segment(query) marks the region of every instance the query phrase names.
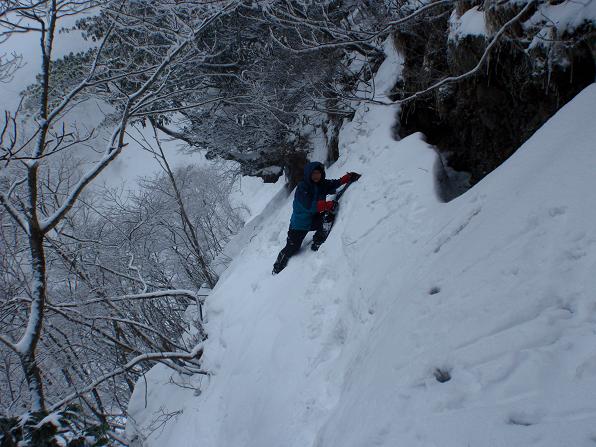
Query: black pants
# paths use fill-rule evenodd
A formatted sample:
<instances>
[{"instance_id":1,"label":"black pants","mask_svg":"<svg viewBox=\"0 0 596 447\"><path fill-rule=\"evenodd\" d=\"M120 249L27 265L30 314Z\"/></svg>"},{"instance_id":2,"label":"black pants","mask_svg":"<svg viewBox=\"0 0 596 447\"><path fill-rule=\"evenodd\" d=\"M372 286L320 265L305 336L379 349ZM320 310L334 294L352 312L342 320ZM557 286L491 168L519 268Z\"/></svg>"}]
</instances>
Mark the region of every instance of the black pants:
<instances>
[{"instance_id":1,"label":"black pants","mask_svg":"<svg viewBox=\"0 0 596 447\"><path fill-rule=\"evenodd\" d=\"M274 271L277 272L281 271L287 264L289 258L298 252L304 239L309 231L315 231L313 239L313 245L318 246L322 244L328 236L323 227L324 218L324 214L317 214L313 219L310 230L299 230L290 228L288 231L286 245L280 252L274 265Z\"/></svg>"}]
</instances>

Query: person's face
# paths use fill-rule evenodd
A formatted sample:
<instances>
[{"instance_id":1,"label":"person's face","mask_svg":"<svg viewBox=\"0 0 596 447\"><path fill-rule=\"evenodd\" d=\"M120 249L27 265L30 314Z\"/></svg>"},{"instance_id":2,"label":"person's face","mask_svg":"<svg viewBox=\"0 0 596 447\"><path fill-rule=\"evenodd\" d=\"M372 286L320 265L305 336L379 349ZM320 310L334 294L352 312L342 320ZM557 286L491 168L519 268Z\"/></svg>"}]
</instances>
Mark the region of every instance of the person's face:
<instances>
[{"instance_id":1,"label":"person's face","mask_svg":"<svg viewBox=\"0 0 596 447\"><path fill-rule=\"evenodd\" d=\"M314 170L311 174L311 180L315 183L321 182L320 181L322 177L322 173L318 170Z\"/></svg>"}]
</instances>

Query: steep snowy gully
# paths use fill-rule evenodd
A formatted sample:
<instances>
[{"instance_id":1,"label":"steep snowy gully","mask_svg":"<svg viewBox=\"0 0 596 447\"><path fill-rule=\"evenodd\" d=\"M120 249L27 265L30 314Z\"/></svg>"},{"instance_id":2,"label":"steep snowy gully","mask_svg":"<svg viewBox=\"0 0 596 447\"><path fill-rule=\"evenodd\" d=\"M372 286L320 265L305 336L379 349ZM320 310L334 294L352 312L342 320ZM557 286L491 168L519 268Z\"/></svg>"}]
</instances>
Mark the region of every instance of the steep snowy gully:
<instances>
[{"instance_id":1,"label":"steep snowy gully","mask_svg":"<svg viewBox=\"0 0 596 447\"><path fill-rule=\"evenodd\" d=\"M398 142L390 137L395 110L387 106L361 105L353 121L345 125L340 136L341 159L329 169L328 177L336 177L351 169L363 173L362 179L345 194L341 212L330 237L318 253L302 250L279 276L270 275L273 260L284 242L291 209L291 197L279 200L260 221L260 229L241 251L207 301L208 333L203 366L213 375L192 380L199 393L174 384L183 380L159 365L139 382L130 405L129 435L137 435L136 445L186 447L336 447L587 446L596 446L596 174L596 87L594 83L564 107L506 162L467 193L448 203L439 202L434 186L435 152L416 134ZM400 63L393 52L377 74L377 88L382 93L390 86Z\"/></svg>"}]
</instances>

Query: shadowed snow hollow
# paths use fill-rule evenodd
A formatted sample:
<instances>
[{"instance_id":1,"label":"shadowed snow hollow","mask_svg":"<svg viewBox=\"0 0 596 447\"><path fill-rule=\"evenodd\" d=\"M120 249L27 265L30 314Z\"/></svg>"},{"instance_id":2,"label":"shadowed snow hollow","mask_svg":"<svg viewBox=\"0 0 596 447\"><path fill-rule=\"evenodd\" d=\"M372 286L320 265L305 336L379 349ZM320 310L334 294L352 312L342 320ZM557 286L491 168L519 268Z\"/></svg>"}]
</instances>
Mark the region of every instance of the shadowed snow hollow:
<instances>
[{"instance_id":1,"label":"shadowed snow hollow","mask_svg":"<svg viewBox=\"0 0 596 447\"><path fill-rule=\"evenodd\" d=\"M341 210L331 235L317 254L304 248L278 276L271 276L271 265L284 242L291 210L291 197L263 217L262 228L240 252L207 302L209 340L205 343L204 368L213 374L194 381L200 393L169 383L171 372L158 365L138 384L129 408L136 424L128 424L131 435L138 429L148 436L143 445L182 447L333 447L594 446L596 442L596 180L596 123L596 85L591 85L553 117L514 156L467 193L447 204L438 201L434 188L435 152L416 134L396 143L390 136L394 109L364 104L340 135L341 159L328 171L328 178L337 178L350 169L364 175L343 197ZM390 85L382 67L376 85Z\"/></svg>"}]
</instances>

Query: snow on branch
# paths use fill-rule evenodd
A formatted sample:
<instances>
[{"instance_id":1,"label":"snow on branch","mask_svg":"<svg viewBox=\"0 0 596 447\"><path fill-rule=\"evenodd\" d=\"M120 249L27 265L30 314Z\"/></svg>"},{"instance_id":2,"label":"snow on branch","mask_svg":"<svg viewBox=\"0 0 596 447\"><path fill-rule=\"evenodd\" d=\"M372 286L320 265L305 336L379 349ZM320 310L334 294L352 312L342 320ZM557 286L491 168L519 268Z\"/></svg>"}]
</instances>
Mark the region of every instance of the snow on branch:
<instances>
[{"instance_id":1,"label":"snow on branch","mask_svg":"<svg viewBox=\"0 0 596 447\"><path fill-rule=\"evenodd\" d=\"M195 292L188 290L165 290L154 292L135 294L112 297L99 298L81 302L66 303L56 304L55 307L60 308L82 307L94 304L105 302L134 301L159 299L167 297L183 297L195 300L200 297Z\"/></svg>"},{"instance_id":2,"label":"snow on branch","mask_svg":"<svg viewBox=\"0 0 596 447\"><path fill-rule=\"evenodd\" d=\"M54 411L62 407L83 394L90 392L100 384L116 376L124 373L131 369L140 363L149 361L154 362L171 359L186 360L191 360L200 357L203 353L203 345L199 344L189 352L157 352L142 354L137 356L121 367L109 373L103 375L82 389L75 392L50 406L49 410Z\"/></svg>"},{"instance_id":3,"label":"snow on branch","mask_svg":"<svg viewBox=\"0 0 596 447\"><path fill-rule=\"evenodd\" d=\"M98 162L85 174L81 178L59 208L50 216L40 222L41 232L46 233L54 228L68 212L72 207L86 186L100 174L120 153L125 144L124 139L127 123L134 115L134 110L139 110L155 93L149 91L166 69L189 45L195 41L196 37L214 21L223 14L238 6L241 3L237 0L229 3L225 7L203 21L193 32L166 55L148 79L133 93L129 95L122 114L121 124L115 130L102 159ZM47 126L50 118L60 111L73 99L77 92L86 87L86 79L66 97L62 103L42 125ZM43 141L41 138L36 153L40 152ZM92 67L94 71L97 64L95 62Z\"/></svg>"},{"instance_id":4,"label":"snow on branch","mask_svg":"<svg viewBox=\"0 0 596 447\"><path fill-rule=\"evenodd\" d=\"M412 20L432 9L443 6L456 4L456 0L438 0L417 8L413 12L402 18L388 22L382 29L366 32L361 30L355 31L350 28L344 28L334 24L325 16L326 20L312 21L292 9L291 13L267 10L272 23L284 28L290 28L295 32L303 46L302 48L297 48L282 40L276 36L270 25L269 30L270 37L278 46L295 53L304 53L320 51L326 49L333 49L342 48L364 44L368 44L386 35L397 26ZM330 42L319 42L312 31L307 38L301 27L317 31L323 35L332 37ZM275 14L283 14L282 18Z\"/></svg>"},{"instance_id":5,"label":"snow on branch","mask_svg":"<svg viewBox=\"0 0 596 447\"><path fill-rule=\"evenodd\" d=\"M239 0L193 5L188 20L179 12L188 12L189 5L181 5L178 11L173 4L158 5L152 10L155 28L149 30L136 15L137 2L46 1L3 2L0 6L0 42L14 33L36 31L42 33L39 40L41 73L24 100L34 112L18 118L22 121L32 115L29 128L17 125L17 114L5 113L5 121L0 129L0 156L3 164L11 164L9 174L22 178L18 171L24 172L24 180L8 179L0 193L2 206L11 232L18 235L22 253L30 253L30 270L14 281L27 284L25 292L31 299L23 299L21 288L13 299L27 306L18 307L19 342L13 342L4 330L0 342L18 355L22 366L20 380L26 380L32 409L45 410L45 383L51 389L48 395L65 395L64 389L77 389L79 394L92 390L96 384L133 369L137 373L142 369L137 364L148 361L160 361L183 373L199 370L193 361L181 368L174 360L191 360L199 356L198 351L186 352L183 347L190 340L177 338L188 334L190 324L176 320L191 302L202 304L202 298L190 289L149 291L165 286L156 284L163 280L167 284L169 273L157 274L136 261L132 236L130 262L126 267L114 262L115 269L106 268L120 278L109 277L106 282L101 271L85 272L85 266L97 262L97 253L72 241L58 248L63 228L73 229L71 225L79 216L70 210L84 202L79 202L88 185L116 159L126 145L125 136L131 121L148 115L178 111L171 103L186 93L177 90L187 66L201 58L208 62L215 58L215 49L198 45L199 36L225 14L228 14L243 3ZM86 142L76 131L67 131L69 113L87 96L106 100L115 110L106 122L115 123L100 156L75 178L63 161L51 156ZM98 38L98 47L59 62L52 53L58 36L59 18L83 14L96 5L101 8L98 21L94 17L87 29L91 38ZM114 348L108 364L113 365L114 372L101 375L105 370L93 373L101 376L90 387L80 392L83 378L88 382L94 381L90 372L83 377L71 377L87 367L85 362L97 362L98 346ZM67 353L72 357L60 374L50 351L62 352L58 342L47 340L65 322L64 337L81 344ZM163 39L157 47L135 45L143 40L131 32L127 21L136 21L141 37L146 30L150 34L161 31ZM180 107L191 108L240 96L207 96ZM18 59L0 59L0 77L6 78L18 66ZM118 59L121 42L147 57ZM54 304L48 301L48 291L69 296L72 302ZM204 79L185 88L189 92L208 90L212 81ZM54 253L47 258L46 252L53 248L63 257L64 265L54 262ZM202 327L192 334L192 344L205 337ZM132 285L120 279L135 271ZM130 391L133 374L125 379ZM114 6L107 16L102 16L104 9ZM151 325L152 319L161 318L160 324ZM116 15L134 12L125 19ZM118 389L109 397L118 400ZM21 150L30 152L27 157L20 156ZM23 137L17 131L29 133Z\"/></svg>"},{"instance_id":6,"label":"snow on branch","mask_svg":"<svg viewBox=\"0 0 596 447\"><path fill-rule=\"evenodd\" d=\"M18 224L27 235L30 234L29 224L28 224L26 216L25 216L15 208L11 204L8 197L4 192L0 192L0 202L11 216Z\"/></svg>"},{"instance_id":7,"label":"snow on branch","mask_svg":"<svg viewBox=\"0 0 596 447\"><path fill-rule=\"evenodd\" d=\"M2 335L0 333L0 341L13 351L18 354L18 350L15 344L13 343L8 339Z\"/></svg>"},{"instance_id":8,"label":"snow on branch","mask_svg":"<svg viewBox=\"0 0 596 447\"><path fill-rule=\"evenodd\" d=\"M113 145L117 135L121 133L124 129L124 123L121 126L115 129L111 140L101 160L96 163L87 173L83 175L59 208L50 216L40 222L40 229L43 233L47 233L57 225L73 206L76 201L86 186L90 183L118 156L125 145L120 137L116 146Z\"/></svg>"},{"instance_id":9,"label":"snow on branch","mask_svg":"<svg viewBox=\"0 0 596 447\"><path fill-rule=\"evenodd\" d=\"M483 53L475 67L460 75L447 77L439 81L427 88L419 91L405 98L392 102L382 103L385 105L389 105L405 103L439 88L447 83L457 82L470 77L480 70L488 58L492 50L498 42L502 35L534 6L535 2L534 0L528 2L516 15L503 25L493 37Z\"/></svg>"},{"instance_id":10,"label":"snow on branch","mask_svg":"<svg viewBox=\"0 0 596 447\"><path fill-rule=\"evenodd\" d=\"M0 83L7 83L11 81L14 77L16 71L24 66L23 59L21 55L12 52L11 56L7 57L6 55L0 55Z\"/></svg>"}]
</instances>

